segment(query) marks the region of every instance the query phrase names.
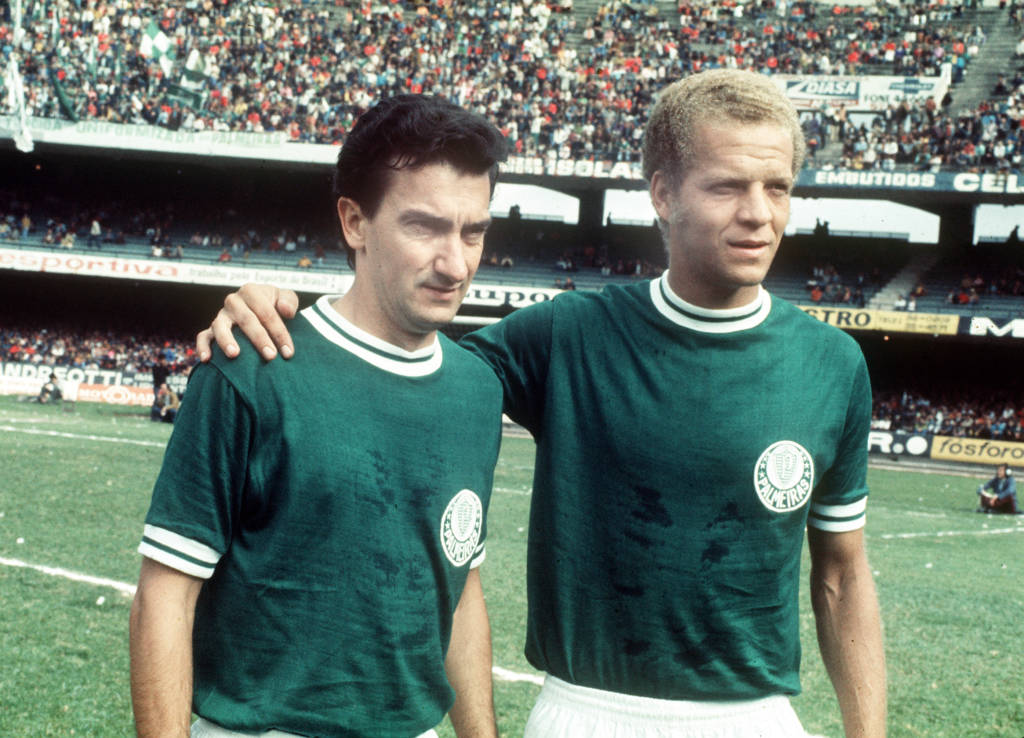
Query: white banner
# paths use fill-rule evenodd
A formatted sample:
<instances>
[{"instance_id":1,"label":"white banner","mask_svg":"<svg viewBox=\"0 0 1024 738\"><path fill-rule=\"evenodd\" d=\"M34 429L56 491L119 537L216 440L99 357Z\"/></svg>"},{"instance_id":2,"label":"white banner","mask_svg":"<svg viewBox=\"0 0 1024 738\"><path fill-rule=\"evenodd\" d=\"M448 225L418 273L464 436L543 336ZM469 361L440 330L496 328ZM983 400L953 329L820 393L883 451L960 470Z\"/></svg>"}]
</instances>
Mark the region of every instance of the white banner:
<instances>
[{"instance_id":1,"label":"white banner","mask_svg":"<svg viewBox=\"0 0 1024 738\"><path fill-rule=\"evenodd\" d=\"M289 141L286 132L257 133L205 131L201 132L175 131L152 125L118 124L95 120L86 120L75 123L64 120L34 117L28 117L27 125L33 139L38 143L96 147L104 149L132 151L150 151L188 155L215 156L243 159L261 159L331 165L336 162L339 147L327 144L300 144ZM0 137L11 138L20 132L20 121L14 115L0 115Z\"/></svg>"},{"instance_id":2,"label":"white banner","mask_svg":"<svg viewBox=\"0 0 1024 738\"><path fill-rule=\"evenodd\" d=\"M835 109L841 105L849 111L870 111L883 109L906 100L920 102L931 99L939 104L950 87L949 69L947 64L942 75L929 77L879 76L874 75L856 76L807 76L773 75L772 80L799 109L819 109L830 103Z\"/></svg>"},{"instance_id":3,"label":"white banner","mask_svg":"<svg viewBox=\"0 0 1024 738\"><path fill-rule=\"evenodd\" d=\"M269 282L298 291L321 293L347 292L353 275L324 271L244 267L219 264L208 265L159 259L130 258L84 254L72 251L47 251L0 248L0 268L24 271L75 274L85 276L121 278L237 287L248 282Z\"/></svg>"},{"instance_id":4,"label":"white banner","mask_svg":"<svg viewBox=\"0 0 1024 738\"><path fill-rule=\"evenodd\" d=\"M341 273L316 269L283 269L246 267L227 264L199 264L161 259L129 258L88 254L73 251L0 248L0 269L77 275L95 277L138 279L188 284L197 284L235 288L249 282L269 283L300 292L319 294L344 294L351 286L354 276L351 272ZM518 308L552 299L562 290L507 284L473 284L463 303L469 306Z\"/></svg>"}]
</instances>

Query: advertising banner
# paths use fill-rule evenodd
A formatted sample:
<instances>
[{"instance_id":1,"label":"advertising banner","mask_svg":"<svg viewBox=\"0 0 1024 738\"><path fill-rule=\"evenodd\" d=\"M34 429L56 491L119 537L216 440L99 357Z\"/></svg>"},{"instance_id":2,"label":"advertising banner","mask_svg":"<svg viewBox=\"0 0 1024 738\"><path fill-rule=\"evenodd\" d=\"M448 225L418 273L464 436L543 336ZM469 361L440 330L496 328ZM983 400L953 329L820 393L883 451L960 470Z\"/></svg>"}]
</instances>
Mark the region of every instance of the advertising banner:
<instances>
[{"instance_id":1,"label":"advertising banner","mask_svg":"<svg viewBox=\"0 0 1024 738\"><path fill-rule=\"evenodd\" d=\"M1024 464L1024 443L975 438L966 438L939 436L933 436L931 447L931 458L941 460L993 464L1005 463L1016 465Z\"/></svg>"},{"instance_id":2,"label":"advertising banner","mask_svg":"<svg viewBox=\"0 0 1024 738\"><path fill-rule=\"evenodd\" d=\"M818 305L798 305L803 311L823 322L847 330L864 330L883 331L895 333L920 333L938 335L957 335L962 317L954 314L939 314L847 308L825 307Z\"/></svg>"},{"instance_id":3,"label":"advertising banner","mask_svg":"<svg viewBox=\"0 0 1024 738\"><path fill-rule=\"evenodd\" d=\"M869 432L868 447L869 452L882 454L890 456L908 456L929 458L931 447L931 434L915 434L904 431L892 431L880 429L873 429Z\"/></svg>"},{"instance_id":4,"label":"advertising banner","mask_svg":"<svg viewBox=\"0 0 1024 738\"><path fill-rule=\"evenodd\" d=\"M1024 443L977 438L952 437L921 433L872 429L869 434L868 446L869 452L886 455L978 464L992 464L1007 463L1011 465L1024 465Z\"/></svg>"},{"instance_id":5,"label":"advertising banner","mask_svg":"<svg viewBox=\"0 0 1024 738\"><path fill-rule=\"evenodd\" d=\"M68 388L64 390L66 399L84 402L98 402L126 406L134 406L149 407L153 404L154 396L152 388L133 387L117 385L100 385L80 384L71 382Z\"/></svg>"},{"instance_id":6,"label":"advertising banner","mask_svg":"<svg viewBox=\"0 0 1024 738\"><path fill-rule=\"evenodd\" d=\"M351 284L352 275L326 271L264 268L218 264L204 264L137 257L103 256L72 251L0 248L0 267L15 270L113 278L121 278L237 287L247 282L271 282L299 291L322 293L345 292Z\"/></svg>"},{"instance_id":7,"label":"advertising banner","mask_svg":"<svg viewBox=\"0 0 1024 738\"><path fill-rule=\"evenodd\" d=\"M962 324L961 332L973 336L984 336L1019 339L1024 338L1024 319L1018 318L997 323L990 318L982 316L975 316L970 318L965 318Z\"/></svg>"},{"instance_id":8,"label":"advertising banner","mask_svg":"<svg viewBox=\"0 0 1024 738\"><path fill-rule=\"evenodd\" d=\"M152 375L148 372L136 372L119 370L90 369L15 361L0 361L0 395L37 395L52 373L56 375L63 395L70 400L109 402L116 404L150 405L153 401ZM184 393L187 382L185 375L175 374L167 378L168 386L179 395Z\"/></svg>"},{"instance_id":9,"label":"advertising banner","mask_svg":"<svg viewBox=\"0 0 1024 738\"><path fill-rule=\"evenodd\" d=\"M939 104L950 87L950 76L948 72L938 76L918 77L873 75L851 76L809 76L773 75L772 79L798 109L820 109L828 104L836 108L841 105L849 111L868 111L881 110L904 101L920 102L930 98Z\"/></svg>"},{"instance_id":10,"label":"advertising banner","mask_svg":"<svg viewBox=\"0 0 1024 738\"><path fill-rule=\"evenodd\" d=\"M261 268L216 264L198 264L186 262L85 254L69 251L16 249L0 247L0 268L29 271L100 277L136 279L230 287L237 287L249 282L271 282L278 286L312 294L344 294L351 286L354 274L333 271ZM478 284L470 288L464 301L467 306L495 307L506 306L517 308L551 299L562 291L557 289L510 285Z\"/></svg>"},{"instance_id":11,"label":"advertising banner","mask_svg":"<svg viewBox=\"0 0 1024 738\"><path fill-rule=\"evenodd\" d=\"M126 151L148 151L178 154L311 163L334 164L339 147L328 144L299 144L291 141L285 131L266 132L206 131L199 132L169 129L153 125L120 124L97 120L72 121L60 119L29 116L26 121L33 140L37 143L83 146ZM20 130L20 121L16 115L0 115L0 137L11 138Z\"/></svg>"},{"instance_id":12,"label":"advertising banner","mask_svg":"<svg viewBox=\"0 0 1024 738\"><path fill-rule=\"evenodd\" d=\"M949 171L929 172L887 171L881 169L861 170L833 169L803 169L798 174L795 186L807 188L819 187L846 188L851 190L880 189L916 191L995 194L1014 195L1024 194L1024 175L1016 173L995 173L953 172Z\"/></svg>"}]
</instances>

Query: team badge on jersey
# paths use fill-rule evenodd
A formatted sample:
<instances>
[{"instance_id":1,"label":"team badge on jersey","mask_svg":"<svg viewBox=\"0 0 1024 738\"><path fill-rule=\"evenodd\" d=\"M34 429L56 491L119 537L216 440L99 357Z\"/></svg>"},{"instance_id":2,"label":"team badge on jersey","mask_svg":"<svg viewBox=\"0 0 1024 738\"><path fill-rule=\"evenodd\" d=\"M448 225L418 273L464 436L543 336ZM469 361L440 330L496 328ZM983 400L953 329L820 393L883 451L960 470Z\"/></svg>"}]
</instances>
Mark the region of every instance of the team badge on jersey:
<instances>
[{"instance_id":1,"label":"team badge on jersey","mask_svg":"<svg viewBox=\"0 0 1024 738\"><path fill-rule=\"evenodd\" d=\"M452 498L445 510L441 520L440 539L445 555L454 566L462 566L471 560L477 548L482 529L483 517L483 506L478 496L469 489L463 489Z\"/></svg>"},{"instance_id":2,"label":"team badge on jersey","mask_svg":"<svg viewBox=\"0 0 1024 738\"><path fill-rule=\"evenodd\" d=\"M798 509L808 500L814 483L814 466L812 457L804 447L794 441L778 441L767 448L758 459L754 472L754 483L757 494L762 503L770 510L781 513Z\"/></svg>"}]
</instances>

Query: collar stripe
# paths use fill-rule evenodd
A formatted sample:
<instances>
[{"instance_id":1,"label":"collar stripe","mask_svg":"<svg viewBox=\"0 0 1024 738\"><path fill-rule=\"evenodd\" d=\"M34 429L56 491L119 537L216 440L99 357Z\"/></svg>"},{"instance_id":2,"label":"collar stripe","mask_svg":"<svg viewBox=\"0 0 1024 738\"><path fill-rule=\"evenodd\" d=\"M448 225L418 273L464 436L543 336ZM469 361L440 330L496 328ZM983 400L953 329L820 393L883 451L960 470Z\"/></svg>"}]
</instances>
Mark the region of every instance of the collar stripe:
<instances>
[{"instance_id":1,"label":"collar stripe","mask_svg":"<svg viewBox=\"0 0 1024 738\"><path fill-rule=\"evenodd\" d=\"M432 345L418 351L410 352L381 340L360 329L342 316L330 305L335 296L322 296L313 305L302 310L301 314L325 339L372 365L387 372L408 377L421 377L431 374L441 367L443 357L439 339L435 338Z\"/></svg>"},{"instance_id":2,"label":"collar stripe","mask_svg":"<svg viewBox=\"0 0 1024 738\"><path fill-rule=\"evenodd\" d=\"M767 317L771 309L771 298L765 289L759 285L757 297L748 305L737 308L717 310L702 308L691 304L676 295L671 289L667 280L668 271L650 282L650 296L656 310L673 323L702 333L723 334L747 330L761 324Z\"/></svg>"}]
</instances>

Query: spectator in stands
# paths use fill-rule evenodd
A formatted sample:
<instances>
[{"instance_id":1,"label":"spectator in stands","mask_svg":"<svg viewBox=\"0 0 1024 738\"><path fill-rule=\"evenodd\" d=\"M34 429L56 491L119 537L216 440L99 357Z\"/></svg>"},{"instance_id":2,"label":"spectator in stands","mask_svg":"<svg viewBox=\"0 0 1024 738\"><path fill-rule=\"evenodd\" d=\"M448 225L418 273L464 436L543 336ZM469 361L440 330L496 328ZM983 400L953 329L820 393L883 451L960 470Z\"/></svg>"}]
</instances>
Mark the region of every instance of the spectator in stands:
<instances>
[{"instance_id":1,"label":"spectator in stands","mask_svg":"<svg viewBox=\"0 0 1024 738\"><path fill-rule=\"evenodd\" d=\"M90 222L87 240L87 248L100 250L102 244L102 240L103 230L98 218L93 217Z\"/></svg>"},{"instance_id":2,"label":"spectator in stands","mask_svg":"<svg viewBox=\"0 0 1024 738\"><path fill-rule=\"evenodd\" d=\"M987 482L979 486L977 490L979 501L977 512L1000 514L1024 514L1018 506L1016 487L1012 471L1006 463L997 466L995 476Z\"/></svg>"},{"instance_id":3,"label":"spectator in stands","mask_svg":"<svg viewBox=\"0 0 1024 738\"><path fill-rule=\"evenodd\" d=\"M172 372L167 360L163 355L156 354L153 359L151 366L152 383L155 394L159 392L160 388L166 385L166 381Z\"/></svg>"},{"instance_id":4,"label":"spectator in stands","mask_svg":"<svg viewBox=\"0 0 1024 738\"><path fill-rule=\"evenodd\" d=\"M372 99L406 91L431 92L486 111L522 153L638 161L642 128L660 81L715 67L751 68L767 73L824 74L872 71L885 64L897 75L936 75L943 64L951 63L956 82L981 44L984 35L962 24L913 25L914 17L930 18L913 6L893 4L872 7L869 19L854 13L792 13L767 23L764 9L750 10L743 5L683 4L675 21L659 16L657 7L615 2L580 20L586 45L585 61L569 40L577 14L551 12L544 2L424 4L411 19L382 4L337 21L324 6L280 7L239 3L203 4L175 14L145 2L105 4L97 22L93 5L77 3L64 9L56 26L43 14L26 14L24 29L33 54L22 57L28 114L46 117L72 116L125 124L155 125L182 131L214 130L267 134L298 143L338 143ZM148 14L158 17L159 29L179 51L167 72L153 57L141 56ZM189 84L202 90L198 107L172 102L170 79L178 80L191 59ZM827 141L829 115L841 119L845 111L822 111L821 144ZM7 28L0 27L0 46L6 59L12 47ZM419 52L406 55L395 50L409 41ZM54 66L58 94L48 72Z\"/></svg>"}]
</instances>

